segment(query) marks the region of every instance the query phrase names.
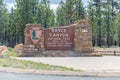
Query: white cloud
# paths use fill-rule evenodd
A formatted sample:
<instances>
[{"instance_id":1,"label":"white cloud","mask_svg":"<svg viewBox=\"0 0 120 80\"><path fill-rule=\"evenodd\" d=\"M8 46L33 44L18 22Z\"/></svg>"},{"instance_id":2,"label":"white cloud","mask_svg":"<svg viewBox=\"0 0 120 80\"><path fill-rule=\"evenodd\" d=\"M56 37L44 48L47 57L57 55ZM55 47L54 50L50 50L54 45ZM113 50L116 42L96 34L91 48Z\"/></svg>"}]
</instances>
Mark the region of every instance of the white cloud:
<instances>
[{"instance_id":1,"label":"white cloud","mask_svg":"<svg viewBox=\"0 0 120 80\"><path fill-rule=\"evenodd\" d=\"M89 0L82 0L82 4L83 2L84 6L87 6L88 5L88 1L91 1Z\"/></svg>"},{"instance_id":2,"label":"white cloud","mask_svg":"<svg viewBox=\"0 0 120 80\"><path fill-rule=\"evenodd\" d=\"M54 10L52 11L56 11L58 6L58 4L52 4L51 3L50 8Z\"/></svg>"},{"instance_id":3,"label":"white cloud","mask_svg":"<svg viewBox=\"0 0 120 80\"><path fill-rule=\"evenodd\" d=\"M9 12L11 11L11 8L15 8L15 6L13 6L17 3L6 3L7 6L6 6Z\"/></svg>"},{"instance_id":4,"label":"white cloud","mask_svg":"<svg viewBox=\"0 0 120 80\"><path fill-rule=\"evenodd\" d=\"M6 6L10 13L12 7L15 8L15 6L13 6L17 3L4 3L8 6ZM51 4L50 6L51 10L52 8L54 12L56 12L58 5L59 4ZM90 1L88 0L82 0L82 2L86 5L87 5L87 1Z\"/></svg>"},{"instance_id":5,"label":"white cloud","mask_svg":"<svg viewBox=\"0 0 120 80\"><path fill-rule=\"evenodd\" d=\"M10 13L11 9L11 8L15 8L15 6L13 6L17 3L6 3L7 6L6 6ZM56 11L56 10L58 6L58 4L52 4L51 3L50 8L54 10L52 11Z\"/></svg>"}]
</instances>

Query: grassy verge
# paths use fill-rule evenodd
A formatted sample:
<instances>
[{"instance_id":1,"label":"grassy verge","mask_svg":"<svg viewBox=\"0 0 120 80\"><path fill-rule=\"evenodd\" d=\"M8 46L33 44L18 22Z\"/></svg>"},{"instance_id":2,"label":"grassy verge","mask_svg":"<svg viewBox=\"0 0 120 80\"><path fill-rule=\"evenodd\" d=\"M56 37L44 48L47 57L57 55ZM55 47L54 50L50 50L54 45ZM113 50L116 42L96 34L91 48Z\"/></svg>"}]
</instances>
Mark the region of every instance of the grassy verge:
<instances>
[{"instance_id":1,"label":"grassy verge","mask_svg":"<svg viewBox=\"0 0 120 80\"><path fill-rule=\"evenodd\" d=\"M68 68L60 66L54 66L46 64L33 62L31 61L18 60L9 58L0 58L0 67L14 68L26 69L30 69L41 70L52 70L65 71L83 71L81 70L75 70L72 68Z\"/></svg>"},{"instance_id":2,"label":"grassy verge","mask_svg":"<svg viewBox=\"0 0 120 80\"><path fill-rule=\"evenodd\" d=\"M41 63L34 62L30 61L20 60L10 58L11 56L14 57L19 55L15 52L14 52L13 48L8 47L10 48L8 48L9 52L8 53L0 55L1 56L0 61L0 67L13 68L27 69L40 70L49 70L64 71L83 71L81 70L76 70L72 68L68 68L60 66L55 66Z\"/></svg>"}]
</instances>

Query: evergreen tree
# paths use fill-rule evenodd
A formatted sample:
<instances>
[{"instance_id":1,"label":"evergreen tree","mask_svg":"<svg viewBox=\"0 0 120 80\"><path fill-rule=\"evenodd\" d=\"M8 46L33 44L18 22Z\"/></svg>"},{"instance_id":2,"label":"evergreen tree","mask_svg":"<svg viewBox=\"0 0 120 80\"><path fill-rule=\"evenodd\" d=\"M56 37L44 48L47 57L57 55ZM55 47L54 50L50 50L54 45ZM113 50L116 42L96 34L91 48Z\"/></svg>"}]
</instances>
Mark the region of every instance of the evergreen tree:
<instances>
[{"instance_id":1,"label":"evergreen tree","mask_svg":"<svg viewBox=\"0 0 120 80\"><path fill-rule=\"evenodd\" d=\"M116 25L115 30L116 31L115 34L116 43L120 48L120 14L119 12L116 16L115 21L115 27Z\"/></svg>"},{"instance_id":2,"label":"evergreen tree","mask_svg":"<svg viewBox=\"0 0 120 80\"><path fill-rule=\"evenodd\" d=\"M57 21L58 25L68 25L73 23L78 20L86 18L85 17L85 13L84 15L85 11L83 5L81 1L82 0L66 0L66 2L61 1L56 13L57 13Z\"/></svg>"},{"instance_id":3,"label":"evergreen tree","mask_svg":"<svg viewBox=\"0 0 120 80\"><path fill-rule=\"evenodd\" d=\"M16 25L15 26L17 27L19 35L20 42L23 43L24 43L24 31L25 25L29 23L33 23L37 21L35 21L36 19L36 11L38 3L38 0L16 0L16 4L17 2L16 7L15 13L16 15L15 14L16 20Z\"/></svg>"},{"instance_id":4,"label":"evergreen tree","mask_svg":"<svg viewBox=\"0 0 120 80\"><path fill-rule=\"evenodd\" d=\"M75 0L75 9L74 16L77 18L74 20L85 19L86 13L85 15L85 10L83 5L82 0Z\"/></svg>"},{"instance_id":5,"label":"evergreen tree","mask_svg":"<svg viewBox=\"0 0 120 80\"><path fill-rule=\"evenodd\" d=\"M37 12L36 16L37 14L36 21L37 23L41 24L42 27L46 28L55 26L55 15L53 10L51 9L50 8L50 1L48 0L40 0L42 1L38 4L37 8Z\"/></svg>"},{"instance_id":6,"label":"evergreen tree","mask_svg":"<svg viewBox=\"0 0 120 80\"><path fill-rule=\"evenodd\" d=\"M97 42L97 28L96 15L95 17L96 12L95 7L92 1L90 3L89 1L88 10L88 14L89 22L92 27L92 34L93 46L96 46Z\"/></svg>"},{"instance_id":7,"label":"evergreen tree","mask_svg":"<svg viewBox=\"0 0 120 80\"><path fill-rule=\"evenodd\" d=\"M89 2L89 6L91 6L93 8L89 8L90 11L89 11L90 13L89 16L91 16L91 13L92 13L92 17L90 17L90 21L91 21L91 19L93 20L93 19L95 19L95 22L96 24L93 25L93 22L92 25L94 27L93 30L96 30L92 32L96 32L96 33L94 33L93 35L96 35L92 37L96 38L96 44L97 44L97 46L100 46L101 47L102 46L102 35L101 35L101 26L103 25L101 24L101 1L100 0L93 0ZM91 12L91 11L95 11L93 15L93 12ZM94 41L94 45L95 45L95 41ZM96 29L94 29L95 27ZM93 17L93 16L95 16ZM93 6L93 7L92 6ZM94 39L93 40L94 40Z\"/></svg>"},{"instance_id":8,"label":"evergreen tree","mask_svg":"<svg viewBox=\"0 0 120 80\"><path fill-rule=\"evenodd\" d=\"M109 47L115 44L116 44L117 40L116 35L117 34L116 31L115 21L115 17L117 13L117 9L118 10L116 5L116 3L117 5L116 0L103 0L105 1L99 0L93 0L89 2L89 7L88 5L89 13L90 23L93 28L93 42L94 46L96 45L102 47L100 46L105 46Z\"/></svg>"},{"instance_id":9,"label":"evergreen tree","mask_svg":"<svg viewBox=\"0 0 120 80\"><path fill-rule=\"evenodd\" d=\"M9 44L8 45L12 47L14 47L14 44L17 42L15 36L16 38L16 31L15 20L14 13L14 9L12 7L11 12L9 15L9 25L8 30L9 34L7 35L8 37L8 42Z\"/></svg>"},{"instance_id":10,"label":"evergreen tree","mask_svg":"<svg viewBox=\"0 0 120 80\"><path fill-rule=\"evenodd\" d=\"M8 16L9 14L7 9L6 8L4 2L3 4L3 0L0 0L0 45L7 45L6 39L7 41L7 36L8 22Z\"/></svg>"},{"instance_id":11,"label":"evergreen tree","mask_svg":"<svg viewBox=\"0 0 120 80\"><path fill-rule=\"evenodd\" d=\"M61 1L58 7L56 12L56 16L57 26L63 26L67 25L66 17L65 8L65 3L62 1Z\"/></svg>"}]
</instances>

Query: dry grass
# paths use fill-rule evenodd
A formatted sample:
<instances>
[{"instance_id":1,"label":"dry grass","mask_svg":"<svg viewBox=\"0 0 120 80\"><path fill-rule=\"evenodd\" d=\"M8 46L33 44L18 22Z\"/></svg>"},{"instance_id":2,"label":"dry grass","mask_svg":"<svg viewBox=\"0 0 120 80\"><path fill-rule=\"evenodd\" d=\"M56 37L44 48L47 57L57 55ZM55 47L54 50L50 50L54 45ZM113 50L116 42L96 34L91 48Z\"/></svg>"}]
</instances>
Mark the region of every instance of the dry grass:
<instances>
[{"instance_id":1,"label":"dry grass","mask_svg":"<svg viewBox=\"0 0 120 80\"><path fill-rule=\"evenodd\" d=\"M16 68L25 69L29 69L42 70L53 70L66 71L82 71L80 70L75 70L72 68L68 68L60 66L54 66L46 64L33 62L31 61L18 60L9 58L0 58L0 66L3 67Z\"/></svg>"}]
</instances>

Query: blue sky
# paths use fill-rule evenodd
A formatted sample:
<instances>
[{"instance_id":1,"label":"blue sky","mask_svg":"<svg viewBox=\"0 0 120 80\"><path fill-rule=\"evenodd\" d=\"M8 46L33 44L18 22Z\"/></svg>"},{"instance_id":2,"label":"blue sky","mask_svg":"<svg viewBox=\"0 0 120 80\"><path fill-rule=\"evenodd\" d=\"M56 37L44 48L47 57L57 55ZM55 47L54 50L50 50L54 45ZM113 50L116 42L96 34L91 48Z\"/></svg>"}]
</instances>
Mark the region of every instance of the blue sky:
<instances>
[{"instance_id":1,"label":"blue sky","mask_svg":"<svg viewBox=\"0 0 120 80\"><path fill-rule=\"evenodd\" d=\"M6 6L9 11L10 11L13 6L14 9L15 0L3 0L4 2L4 4L5 2L7 6ZM51 6L50 4L51 9L56 10L56 9L58 5L58 4L61 0L51 0ZM83 4L85 4L86 5L88 0L82 0ZM64 1L66 0L63 0Z\"/></svg>"}]
</instances>

